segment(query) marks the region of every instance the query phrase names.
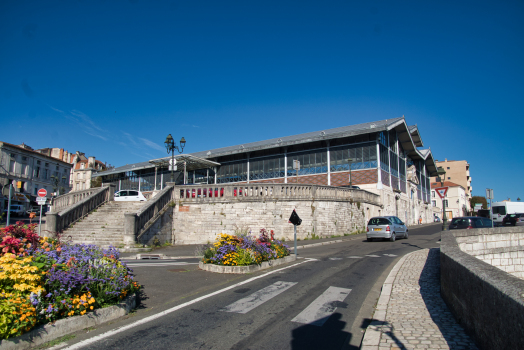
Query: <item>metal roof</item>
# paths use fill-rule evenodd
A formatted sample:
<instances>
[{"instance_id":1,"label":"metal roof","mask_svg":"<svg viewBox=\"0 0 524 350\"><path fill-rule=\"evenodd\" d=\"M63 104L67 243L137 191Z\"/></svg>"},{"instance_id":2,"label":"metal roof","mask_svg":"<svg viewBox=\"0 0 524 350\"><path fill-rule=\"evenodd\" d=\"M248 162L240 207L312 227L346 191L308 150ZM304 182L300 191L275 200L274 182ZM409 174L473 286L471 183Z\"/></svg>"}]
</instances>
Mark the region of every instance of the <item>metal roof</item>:
<instances>
[{"instance_id":1,"label":"metal roof","mask_svg":"<svg viewBox=\"0 0 524 350\"><path fill-rule=\"evenodd\" d=\"M383 120L329 129L312 132L253 142L239 145L192 153L194 155L208 158L255 151L271 148L280 147L332 139L358 135L379 131L389 130L395 125L404 120L401 116L400 118L387 119Z\"/></svg>"},{"instance_id":2,"label":"metal roof","mask_svg":"<svg viewBox=\"0 0 524 350\"><path fill-rule=\"evenodd\" d=\"M131 171L136 171L151 168L163 166L168 166L171 156L170 156L133 164L127 164L127 165L112 169L107 171L99 172L93 175L93 177L104 176L119 173ZM186 170L189 171L197 169L201 169L211 167L218 166L221 164L216 162L206 159L195 156L191 154L182 154L173 156L176 160L177 164L181 164L186 161Z\"/></svg>"}]
</instances>

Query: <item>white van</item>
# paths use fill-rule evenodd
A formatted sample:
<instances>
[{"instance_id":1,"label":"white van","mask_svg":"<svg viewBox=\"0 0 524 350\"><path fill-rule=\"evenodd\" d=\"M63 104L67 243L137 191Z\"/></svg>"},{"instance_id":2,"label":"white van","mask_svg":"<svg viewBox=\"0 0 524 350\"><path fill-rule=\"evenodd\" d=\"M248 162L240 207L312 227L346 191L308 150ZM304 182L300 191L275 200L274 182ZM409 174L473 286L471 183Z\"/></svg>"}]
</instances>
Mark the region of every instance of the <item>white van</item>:
<instances>
[{"instance_id":1,"label":"white van","mask_svg":"<svg viewBox=\"0 0 524 350\"><path fill-rule=\"evenodd\" d=\"M504 217L508 214L520 213L524 213L524 202L492 202L492 219L494 223L501 224Z\"/></svg>"},{"instance_id":2,"label":"white van","mask_svg":"<svg viewBox=\"0 0 524 350\"><path fill-rule=\"evenodd\" d=\"M22 205L11 205L10 208L10 215L13 216L24 216L26 211L25 207ZM7 216L7 209L5 209L4 212Z\"/></svg>"}]
</instances>

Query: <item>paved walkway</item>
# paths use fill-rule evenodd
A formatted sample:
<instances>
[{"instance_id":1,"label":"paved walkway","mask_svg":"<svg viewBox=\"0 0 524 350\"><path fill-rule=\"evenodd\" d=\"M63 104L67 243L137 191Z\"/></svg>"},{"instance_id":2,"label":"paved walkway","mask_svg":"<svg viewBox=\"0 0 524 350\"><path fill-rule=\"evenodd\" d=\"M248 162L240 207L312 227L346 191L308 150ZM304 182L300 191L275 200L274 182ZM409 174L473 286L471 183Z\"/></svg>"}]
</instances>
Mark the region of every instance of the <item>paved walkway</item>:
<instances>
[{"instance_id":1,"label":"paved walkway","mask_svg":"<svg viewBox=\"0 0 524 350\"><path fill-rule=\"evenodd\" d=\"M439 263L439 248L416 251L405 256L397 263L386 280L383 287L372 322L367 329L362 342L361 350L420 349L478 349L471 339L456 321L440 296Z\"/></svg>"}]
</instances>

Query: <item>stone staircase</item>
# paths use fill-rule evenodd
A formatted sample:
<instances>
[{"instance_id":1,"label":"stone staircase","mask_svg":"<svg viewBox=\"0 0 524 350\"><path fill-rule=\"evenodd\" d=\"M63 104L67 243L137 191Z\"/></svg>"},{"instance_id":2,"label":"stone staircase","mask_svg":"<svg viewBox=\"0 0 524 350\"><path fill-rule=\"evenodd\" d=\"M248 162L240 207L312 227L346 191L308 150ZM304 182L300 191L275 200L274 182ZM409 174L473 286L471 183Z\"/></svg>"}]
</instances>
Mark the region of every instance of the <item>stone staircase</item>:
<instances>
[{"instance_id":1,"label":"stone staircase","mask_svg":"<svg viewBox=\"0 0 524 350\"><path fill-rule=\"evenodd\" d=\"M76 222L72 227L63 231L62 240L74 243L94 244L98 246L106 248L111 245L115 247L122 247L124 243L123 239L124 231L124 214L133 212L135 213L147 202L119 202L111 201L101 206L80 221Z\"/></svg>"}]
</instances>

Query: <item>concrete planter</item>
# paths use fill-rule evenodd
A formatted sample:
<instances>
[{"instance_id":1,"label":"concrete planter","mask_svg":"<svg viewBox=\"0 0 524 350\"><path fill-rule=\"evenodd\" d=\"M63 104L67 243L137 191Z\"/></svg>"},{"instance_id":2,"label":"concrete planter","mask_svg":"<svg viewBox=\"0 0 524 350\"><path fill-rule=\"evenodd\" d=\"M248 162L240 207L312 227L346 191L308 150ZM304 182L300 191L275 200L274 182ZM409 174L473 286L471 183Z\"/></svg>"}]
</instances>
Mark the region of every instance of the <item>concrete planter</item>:
<instances>
[{"instance_id":1,"label":"concrete planter","mask_svg":"<svg viewBox=\"0 0 524 350\"><path fill-rule=\"evenodd\" d=\"M206 264L201 261L199 264L199 268L203 270L218 273L241 274L250 273L262 270L279 265L297 260L294 254L283 258L263 262L259 265L239 266L226 266L211 264Z\"/></svg>"},{"instance_id":2,"label":"concrete planter","mask_svg":"<svg viewBox=\"0 0 524 350\"><path fill-rule=\"evenodd\" d=\"M17 350L30 349L36 346L41 345L66 335L89 327L93 327L109 321L114 320L126 315L136 307L136 295L131 295L120 303L106 308L99 309L81 316L74 316L59 320L52 324L41 325L30 331L18 337L0 341L0 350Z\"/></svg>"}]
</instances>

